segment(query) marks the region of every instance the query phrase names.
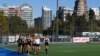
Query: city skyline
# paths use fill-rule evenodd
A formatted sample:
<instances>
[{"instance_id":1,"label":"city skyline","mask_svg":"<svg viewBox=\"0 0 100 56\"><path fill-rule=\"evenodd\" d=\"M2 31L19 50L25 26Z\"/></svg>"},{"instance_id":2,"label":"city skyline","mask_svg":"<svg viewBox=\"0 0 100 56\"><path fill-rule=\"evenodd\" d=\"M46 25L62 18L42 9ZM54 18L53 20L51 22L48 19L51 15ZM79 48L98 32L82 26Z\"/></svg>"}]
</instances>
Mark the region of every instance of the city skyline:
<instances>
[{"instance_id":1,"label":"city skyline","mask_svg":"<svg viewBox=\"0 0 100 56\"><path fill-rule=\"evenodd\" d=\"M56 0L0 0L0 6L4 5L2 4L7 4L9 6L19 6L25 3L27 3L32 6L33 10L33 19L37 17L43 16L42 15L42 9L41 9L43 5L44 7L44 5L48 7L52 10L54 16L55 14L56 16L56 9L57 11L56 4ZM62 0L64 1L60 0L59 1L59 6L66 6L64 7L72 8L73 9L75 4L75 0ZM88 8L91 8L100 7L100 2L99 4L100 1L98 0L93 1L95 0L87 0L87 4Z\"/></svg>"}]
</instances>

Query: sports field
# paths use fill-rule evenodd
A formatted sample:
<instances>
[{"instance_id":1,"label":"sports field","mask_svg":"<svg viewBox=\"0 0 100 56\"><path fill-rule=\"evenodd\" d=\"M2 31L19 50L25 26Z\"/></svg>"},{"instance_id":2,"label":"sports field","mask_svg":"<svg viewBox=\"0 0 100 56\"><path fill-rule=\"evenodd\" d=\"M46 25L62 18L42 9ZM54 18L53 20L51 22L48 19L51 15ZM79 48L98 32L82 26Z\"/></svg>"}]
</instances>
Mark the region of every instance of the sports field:
<instances>
[{"instance_id":1,"label":"sports field","mask_svg":"<svg viewBox=\"0 0 100 56\"><path fill-rule=\"evenodd\" d=\"M44 47L45 46L41 45L41 50L38 56L100 56L100 43L59 43L61 44L58 43L56 44L50 44L49 49L49 53L47 54L46 55L44 51ZM6 48L12 49L16 51L17 46L15 45L5 45ZM31 50L30 55L30 56L34 56L34 54Z\"/></svg>"}]
</instances>

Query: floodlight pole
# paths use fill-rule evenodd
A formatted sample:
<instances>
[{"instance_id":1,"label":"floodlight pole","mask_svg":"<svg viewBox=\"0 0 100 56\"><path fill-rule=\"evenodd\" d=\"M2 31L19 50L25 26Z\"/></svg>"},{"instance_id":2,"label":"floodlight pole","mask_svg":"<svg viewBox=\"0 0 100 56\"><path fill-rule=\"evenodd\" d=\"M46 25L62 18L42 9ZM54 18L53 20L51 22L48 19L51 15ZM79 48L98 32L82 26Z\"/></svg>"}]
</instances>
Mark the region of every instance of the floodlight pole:
<instances>
[{"instance_id":1,"label":"floodlight pole","mask_svg":"<svg viewBox=\"0 0 100 56\"><path fill-rule=\"evenodd\" d=\"M57 10L56 14L57 18L55 19L57 19L56 24L56 38L58 39L59 32L58 28L59 30L58 25L58 12L59 0L57 0Z\"/></svg>"}]
</instances>

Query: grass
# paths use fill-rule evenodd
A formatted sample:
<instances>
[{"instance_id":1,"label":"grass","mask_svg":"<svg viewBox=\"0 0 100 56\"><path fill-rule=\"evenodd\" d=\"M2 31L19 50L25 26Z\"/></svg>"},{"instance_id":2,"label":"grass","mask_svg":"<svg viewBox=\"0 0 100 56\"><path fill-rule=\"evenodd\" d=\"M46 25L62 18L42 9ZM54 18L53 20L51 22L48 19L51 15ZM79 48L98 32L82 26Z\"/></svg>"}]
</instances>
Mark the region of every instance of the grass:
<instances>
[{"instance_id":1,"label":"grass","mask_svg":"<svg viewBox=\"0 0 100 56\"><path fill-rule=\"evenodd\" d=\"M41 45L41 50L38 56L100 56L100 43L66 43L62 44L51 44L49 47L49 53L47 54L46 55L44 51L44 47L45 46ZM7 45L4 47L9 48L15 50L17 49L17 46L15 45ZM34 56L34 53L32 51L30 52L31 56Z\"/></svg>"}]
</instances>

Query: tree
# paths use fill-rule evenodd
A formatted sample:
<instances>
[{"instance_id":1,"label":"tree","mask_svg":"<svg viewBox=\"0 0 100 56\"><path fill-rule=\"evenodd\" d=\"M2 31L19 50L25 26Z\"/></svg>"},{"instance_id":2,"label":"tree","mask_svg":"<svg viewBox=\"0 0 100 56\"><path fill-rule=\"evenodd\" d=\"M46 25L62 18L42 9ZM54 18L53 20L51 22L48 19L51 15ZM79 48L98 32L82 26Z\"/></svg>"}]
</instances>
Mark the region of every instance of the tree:
<instances>
[{"instance_id":1,"label":"tree","mask_svg":"<svg viewBox=\"0 0 100 56\"><path fill-rule=\"evenodd\" d=\"M10 16L9 19L9 30L11 34L13 34L24 33L28 31L28 29L26 21L22 20L21 19L20 17L16 16Z\"/></svg>"},{"instance_id":2,"label":"tree","mask_svg":"<svg viewBox=\"0 0 100 56\"><path fill-rule=\"evenodd\" d=\"M66 21L64 22L63 31L65 35L68 34L66 35L71 35L71 33L70 33L72 29L73 19L71 14L69 13L67 13L66 17Z\"/></svg>"},{"instance_id":3,"label":"tree","mask_svg":"<svg viewBox=\"0 0 100 56\"><path fill-rule=\"evenodd\" d=\"M90 7L89 14L89 23L90 21L89 25L90 27L89 28L91 32L96 30L94 30L95 22L95 13Z\"/></svg>"},{"instance_id":4,"label":"tree","mask_svg":"<svg viewBox=\"0 0 100 56\"><path fill-rule=\"evenodd\" d=\"M4 17L4 12L2 11L0 11L0 24L2 32L2 34L4 34L8 33L8 19L5 15Z\"/></svg>"},{"instance_id":5,"label":"tree","mask_svg":"<svg viewBox=\"0 0 100 56\"><path fill-rule=\"evenodd\" d=\"M42 27L38 27L37 26L33 27L30 31L32 33L42 33L43 31Z\"/></svg>"},{"instance_id":6,"label":"tree","mask_svg":"<svg viewBox=\"0 0 100 56\"><path fill-rule=\"evenodd\" d=\"M59 18L55 18L54 23L53 21L54 30L55 28L55 32L56 34L58 30L58 34L60 34L60 32L62 29L62 27L60 27L64 24L63 23Z\"/></svg>"}]
</instances>

